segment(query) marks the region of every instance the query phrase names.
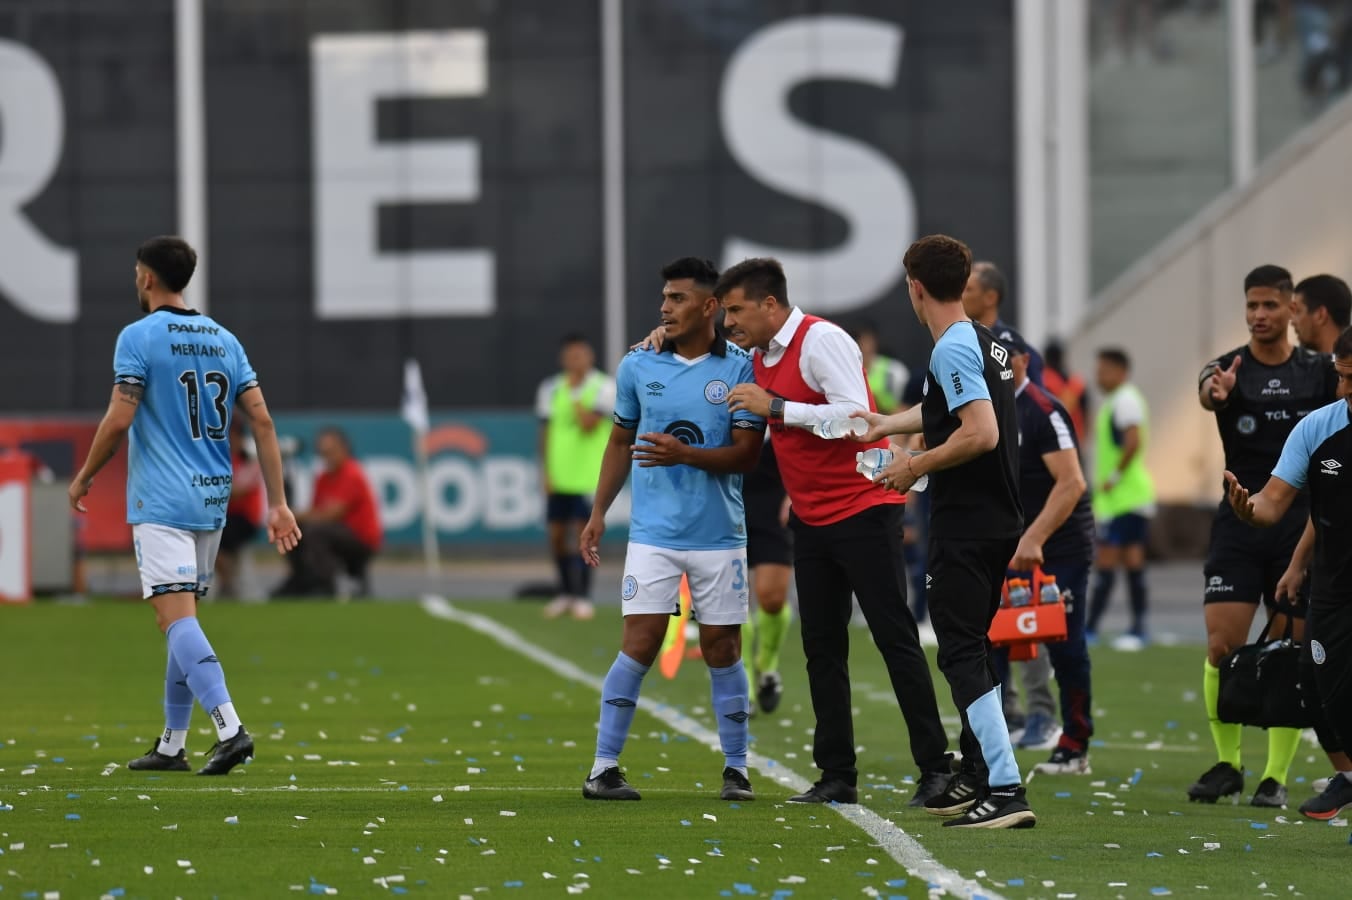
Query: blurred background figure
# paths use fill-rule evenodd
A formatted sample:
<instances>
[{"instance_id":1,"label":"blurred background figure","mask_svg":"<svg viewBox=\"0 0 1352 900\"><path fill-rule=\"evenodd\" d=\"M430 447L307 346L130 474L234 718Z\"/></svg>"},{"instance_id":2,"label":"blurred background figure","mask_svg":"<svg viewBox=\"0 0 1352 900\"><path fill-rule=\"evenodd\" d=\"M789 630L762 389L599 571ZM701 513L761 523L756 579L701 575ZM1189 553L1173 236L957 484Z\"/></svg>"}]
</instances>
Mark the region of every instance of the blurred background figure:
<instances>
[{"instance_id":1,"label":"blurred background figure","mask_svg":"<svg viewBox=\"0 0 1352 900\"><path fill-rule=\"evenodd\" d=\"M856 328L853 333L862 355L865 375L880 413L887 415L903 410L902 397L910 377L909 369L903 362L881 353L879 347L879 335L876 325L865 323Z\"/></svg>"},{"instance_id":2,"label":"blurred background figure","mask_svg":"<svg viewBox=\"0 0 1352 900\"><path fill-rule=\"evenodd\" d=\"M274 597L336 596L340 574L356 580L359 597L369 592L368 565L381 546L383 535L374 493L362 466L354 457L349 438L340 428L328 427L318 433L315 444L316 453L322 461L322 469L315 481L310 509L298 516L304 536L298 548L286 557L291 569L288 578L272 592Z\"/></svg>"},{"instance_id":3,"label":"blurred background figure","mask_svg":"<svg viewBox=\"0 0 1352 900\"><path fill-rule=\"evenodd\" d=\"M1081 443L1085 440L1085 429L1089 408L1086 383L1082 376L1069 370L1063 344L1054 339L1046 343L1044 357L1043 388L1059 400L1069 413L1077 441Z\"/></svg>"},{"instance_id":4,"label":"blurred background figure","mask_svg":"<svg viewBox=\"0 0 1352 900\"><path fill-rule=\"evenodd\" d=\"M580 334L568 334L562 339L559 358L560 372L544 380L537 391L536 414L540 421L539 439L549 547L559 575L558 594L544 609L545 616L552 619L569 612L580 621L594 616L590 593L591 573L578 551L578 538L590 515L604 450L611 430L609 420L614 410L615 386L613 379L595 366L595 353L589 341Z\"/></svg>"},{"instance_id":5,"label":"blurred background figure","mask_svg":"<svg viewBox=\"0 0 1352 900\"><path fill-rule=\"evenodd\" d=\"M1031 349L1027 376L1035 384L1042 386L1044 363L1042 356L1013 326L1003 320L1000 315L1000 308L1008 292L1008 281L999 268L989 261L975 261L972 266L968 281L962 296L962 302L966 315L993 332L998 340L1012 340Z\"/></svg>"},{"instance_id":6,"label":"blurred background figure","mask_svg":"<svg viewBox=\"0 0 1352 900\"><path fill-rule=\"evenodd\" d=\"M240 418L233 418L231 425L232 482L231 493L217 558L213 588L213 594L218 597L234 597L247 595L249 587L241 584L241 579L248 568L244 563L248 547L256 538L264 520L266 501L261 468L257 461L254 442Z\"/></svg>"},{"instance_id":7,"label":"blurred background figure","mask_svg":"<svg viewBox=\"0 0 1352 900\"><path fill-rule=\"evenodd\" d=\"M1130 382L1131 366L1129 356L1120 348L1103 348L1098 353L1097 384L1104 397L1095 423L1095 466L1093 510L1098 527L1098 548L1086 636L1091 645L1097 638L1098 625L1109 603L1119 567L1126 570L1131 618L1130 629L1112 642L1115 650L1134 651L1142 649L1147 641L1146 624L1147 603L1146 558L1148 523L1154 512L1154 484L1144 462L1148 435L1148 412L1143 394Z\"/></svg>"}]
</instances>

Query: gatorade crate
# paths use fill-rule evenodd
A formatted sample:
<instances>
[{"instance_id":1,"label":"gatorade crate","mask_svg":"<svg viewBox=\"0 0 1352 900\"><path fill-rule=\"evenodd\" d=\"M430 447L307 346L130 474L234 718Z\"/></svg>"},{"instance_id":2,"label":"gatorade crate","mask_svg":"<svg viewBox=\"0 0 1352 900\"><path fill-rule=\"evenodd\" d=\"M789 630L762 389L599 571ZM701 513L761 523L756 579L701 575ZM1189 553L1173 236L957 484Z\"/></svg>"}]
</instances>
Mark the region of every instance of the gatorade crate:
<instances>
[{"instance_id":1,"label":"gatorade crate","mask_svg":"<svg viewBox=\"0 0 1352 900\"><path fill-rule=\"evenodd\" d=\"M988 633L991 643L998 647L1008 647L1010 660L1028 660L1037 658L1039 644L1064 640L1067 636L1065 601L1043 604L1040 598L1045 579L1041 569L1036 569L1030 582L1031 597L1028 605L1017 607L1010 605L1008 577L1002 589L1002 605L997 611Z\"/></svg>"}]
</instances>

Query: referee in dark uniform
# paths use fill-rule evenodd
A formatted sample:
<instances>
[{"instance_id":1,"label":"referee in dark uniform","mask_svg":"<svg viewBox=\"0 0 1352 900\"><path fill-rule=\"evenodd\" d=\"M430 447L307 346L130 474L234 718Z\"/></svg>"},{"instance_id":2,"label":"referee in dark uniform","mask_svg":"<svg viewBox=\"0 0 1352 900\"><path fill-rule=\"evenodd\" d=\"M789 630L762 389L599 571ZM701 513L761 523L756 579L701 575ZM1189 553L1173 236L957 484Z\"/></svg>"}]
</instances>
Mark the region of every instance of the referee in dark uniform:
<instances>
[{"instance_id":1,"label":"referee in dark uniform","mask_svg":"<svg viewBox=\"0 0 1352 900\"><path fill-rule=\"evenodd\" d=\"M1018 488L1018 418L1009 350L986 328L968 318L960 300L971 269L971 252L960 240L933 234L914 243L903 257L913 310L935 339L922 406L894 416L866 415L871 427L865 442L887 435L923 431L928 450L916 456L902 453L878 478L885 486L905 493L921 476L930 475L932 500L927 578L930 616L938 639L938 661L962 718L962 766L944 791L925 802L926 811L951 817L944 826L980 828L1032 827L1037 821L1028 804L1003 715L999 687L992 664L988 630L998 607L1007 566L1015 554L1024 523Z\"/></svg>"},{"instance_id":2,"label":"referee in dark uniform","mask_svg":"<svg viewBox=\"0 0 1352 900\"><path fill-rule=\"evenodd\" d=\"M1279 526L1307 488L1316 541L1310 583L1311 623L1307 637L1314 664L1315 678L1326 722L1344 748L1352 746L1352 329L1348 329L1335 342L1334 363L1343 397L1305 416L1292 431L1263 490L1252 497L1234 472L1225 472L1229 504L1239 520L1260 528ZM1330 820L1352 804L1352 771L1339 771L1322 794L1301 804L1300 811L1309 818Z\"/></svg>"},{"instance_id":3,"label":"referee in dark uniform","mask_svg":"<svg viewBox=\"0 0 1352 900\"><path fill-rule=\"evenodd\" d=\"M1248 490L1257 490L1266 481L1291 431L1304 416L1335 399L1336 378L1328 355L1293 346L1290 337L1293 283L1289 271L1277 265L1260 265L1244 279L1245 317L1251 340L1207 363L1199 378L1199 402L1213 412L1224 449L1225 466ZM1219 504L1213 522L1209 551L1204 570L1204 614L1208 640L1208 655L1204 667L1203 697L1218 761L1188 789L1189 800L1211 803L1244 790L1240 753L1242 725L1218 720L1219 663L1228 653L1246 643L1260 601L1271 612L1276 603L1277 585L1289 564L1308 519L1308 497L1300 493L1270 533L1260 533L1243 525L1226 501ZM1263 777L1250 802L1253 806L1281 808L1287 803L1287 774L1299 745L1300 728L1268 728L1268 755Z\"/></svg>"}]
</instances>

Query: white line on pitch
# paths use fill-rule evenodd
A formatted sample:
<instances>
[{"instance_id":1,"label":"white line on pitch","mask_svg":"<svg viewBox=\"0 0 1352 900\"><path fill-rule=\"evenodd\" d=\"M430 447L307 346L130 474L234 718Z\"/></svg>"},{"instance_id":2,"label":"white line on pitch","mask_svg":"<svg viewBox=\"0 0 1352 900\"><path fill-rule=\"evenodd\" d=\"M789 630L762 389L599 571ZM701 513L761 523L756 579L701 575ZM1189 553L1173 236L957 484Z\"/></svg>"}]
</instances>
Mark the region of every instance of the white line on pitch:
<instances>
[{"instance_id":1,"label":"white line on pitch","mask_svg":"<svg viewBox=\"0 0 1352 900\"><path fill-rule=\"evenodd\" d=\"M912 875L939 886L954 896L969 898L975 895L992 900L1003 900L1000 895L936 861L925 847L898 826L862 805L844 805L830 804L831 808L863 830ZM582 669L570 661L528 641L517 632L489 617L461 610L442 597L423 597L422 606L432 616L464 626L489 638L564 678L601 693L602 679ZM638 706L673 729L714 750L720 747L717 735L698 721L683 715L672 708L641 697ZM796 791L807 790L812 782L774 760L753 751L748 754L748 763L768 777Z\"/></svg>"}]
</instances>

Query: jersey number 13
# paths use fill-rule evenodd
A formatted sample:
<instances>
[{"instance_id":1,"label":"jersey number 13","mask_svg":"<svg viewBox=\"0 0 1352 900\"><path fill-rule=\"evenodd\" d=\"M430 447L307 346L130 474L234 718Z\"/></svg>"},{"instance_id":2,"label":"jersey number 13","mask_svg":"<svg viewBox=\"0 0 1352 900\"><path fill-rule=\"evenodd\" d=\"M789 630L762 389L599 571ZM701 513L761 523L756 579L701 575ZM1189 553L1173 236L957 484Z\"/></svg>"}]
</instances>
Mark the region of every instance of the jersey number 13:
<instances>
[{"instance_id":1,"label":"jersey number 13","mask_svg":"<svg viewBox=\"0 0 1352 900\"><path fill-rule=\"evenodd\" d=\"M230 391L229 379L224 373L217 371L205 372L202 377L203 386L199 388L198 374L194 369L182 372L179 380L186 392L187 413L193 440L202 440L204 425L207 439L217 441L226 440L228 431L229 417L228 399ZM212 394L212 386L216 389L210 399L215 411L215 424L205 422L201 401L201 391Z\"/></svg>"}]
</instances>

